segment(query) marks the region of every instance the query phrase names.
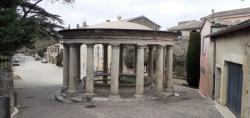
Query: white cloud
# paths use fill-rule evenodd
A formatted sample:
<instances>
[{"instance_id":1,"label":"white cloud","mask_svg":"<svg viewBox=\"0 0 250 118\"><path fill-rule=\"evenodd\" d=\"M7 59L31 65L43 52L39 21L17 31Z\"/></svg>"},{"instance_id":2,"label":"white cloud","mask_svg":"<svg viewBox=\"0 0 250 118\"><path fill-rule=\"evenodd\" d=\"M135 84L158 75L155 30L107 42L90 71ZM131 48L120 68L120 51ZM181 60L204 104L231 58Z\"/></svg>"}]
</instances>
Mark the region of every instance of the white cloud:
<instances>
[{"instance_id":1,"label":"white cloud","mask_svg":"<svg viewBox=\"0 0 250 118\"><path fill-rule=\"evenodd\" d=\"M65 26L71 23L71 26L75 26L77 24L81 24L83 20L86 20L88 24L92 25L98 23L103 22L108 19L115 20L117 15L122 15L123 18L129 18L144 15L159 24L165 29L172 26L176 25L178 21L195 19L198 20L202 17L208 15L213 8L216 11L220 11L240 8L249 7L250 3L250 0L245 0L244 2L240 0L78 0L72 5L64 5L60 3L55 3L51 4L49 1L45 1L40 5L52 13L58 14L63 18L65 22Z\"/></svg>"}]
</instances>

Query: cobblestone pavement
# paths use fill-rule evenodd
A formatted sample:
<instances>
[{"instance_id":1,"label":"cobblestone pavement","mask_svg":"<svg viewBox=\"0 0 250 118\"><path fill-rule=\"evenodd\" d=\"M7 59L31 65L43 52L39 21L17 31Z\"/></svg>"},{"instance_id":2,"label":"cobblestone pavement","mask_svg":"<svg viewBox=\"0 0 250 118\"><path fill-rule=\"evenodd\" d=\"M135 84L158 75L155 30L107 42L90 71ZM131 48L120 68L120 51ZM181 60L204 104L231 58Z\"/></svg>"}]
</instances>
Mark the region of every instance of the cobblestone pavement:
<instances>
[{"instance_id":1,"label":"cobblestone pavement","mask_svg":"<svg viewBox=\"0 0 250 118\"><path fill-rule=\"evenodd\" d=\"M19 112L16 118L222 118L222 117L213 105L215 105L211 101L201 97L197 90L188 88L183 86L175 86L177 92L181 96L174 96L166 98L160 99L128 102L106 101L95 101L96 107L90 109L84 108L84 103L77 103L63 104L47 98L60 88L60 82L56 79L61 79L61 71L59 71L54 67L55 71L51 70L51 66L44 64L44 65L39 62L27 62L21 66L16 68L16 72L18 72L23 79L18 81L24 81L22 82L15 82L15 84L19 84L19 86L16 90L18 94L18 104L20 105ZM49 74L50 76L46 77L35 75L39 72L34 71L38 71L44 74ZM44 81L25 81L27 80L31 80L33 79L44 79ZM51 81L46 79L55 79L55 82ZM29 86L33 82L35 82L35 85ZM31 72L29 68L33 68ZM49 82L47 85L44 83ZM57 74L59 76L56 78ZM41 85L38 83L41 82ZM46 70L46 66L48 67Z\"/></svg>"}]
</instances>

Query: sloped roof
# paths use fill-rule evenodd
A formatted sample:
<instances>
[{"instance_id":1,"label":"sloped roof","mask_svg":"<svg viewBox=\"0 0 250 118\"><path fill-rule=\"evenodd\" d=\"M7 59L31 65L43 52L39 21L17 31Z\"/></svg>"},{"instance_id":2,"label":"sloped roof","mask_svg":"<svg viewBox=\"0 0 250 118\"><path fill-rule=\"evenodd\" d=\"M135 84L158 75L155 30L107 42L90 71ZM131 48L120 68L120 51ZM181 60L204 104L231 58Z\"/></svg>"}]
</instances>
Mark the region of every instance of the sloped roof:
<instances>
[{"instance_id":1,"label":"sloped roof","mask_svg":"<svg viewBox=\"0 0 250 118\"><path fill-rule=\"evenodd\" d=\"M212 26L230 26L235 25L241 22L233 22L221 19L211 19L209 20L212 24Z\"/></svg>"},{"instance_id":2,"label":"sloped roof","mask_svg":"<svg viewBox=\"0 0 250 118\"><path fill-rule=\"evenodd\" d=\"M249 8L245 8L232 10L217 12L213 13L203 18L208 18L206 19L212 18L223 17L223 16L238 15L243 14L250 13L250 6Z\"/></svg>"},{"instance_id":3,"label":"sloped roof","mask_svg":"<svg viewBox=\"0 0 250 118\"><path fill-rule=\"evenodd\" d=\"M132 21L136 20L140 18L144 18L148 20L154 24L159 26L162 27L160 25L154 22L148 18L143 15L142 16L138 16L133 18L123 19L123 21L131 22Z\"/></svg>"},{"instance_id":4,"label":"sloped roof","mask_svg":"<svg viewBox=\"0 0 250 118\"><path fill-rule=\"evenodd\" d=\"M85 27L88 29L94 29L92 28L99 29L130 29L145 30L153 30L143 25L138 24L124 21L119 20L117 21L111 21L107 22L94 25L93 25L89 27Z\"/></svg>"},{"instance_id":5,"label":"sloped roof","mask_svg":"<svg viewBox=\"0 0 250 118\"><path fill-rule=\"evenodd\" d=\"M182 24L179 25L168 29L170 31L182 30L195 29L201 29L204 22L205 21L192 21Z\"/></svg>"},{"instance_id":6,"label":"sloped roof","mask_svg":"<svg viewBox=\"0 0 250 118\"><path fill-rule=\"evenodd\" d=\"M240 30L246 28L250 28L250 19L248 20L247 20L236 25L231 26L223 30L221 30L219 31L206 36L207 37L214 37L230 33Z\"/></svg>"}]
</instances>

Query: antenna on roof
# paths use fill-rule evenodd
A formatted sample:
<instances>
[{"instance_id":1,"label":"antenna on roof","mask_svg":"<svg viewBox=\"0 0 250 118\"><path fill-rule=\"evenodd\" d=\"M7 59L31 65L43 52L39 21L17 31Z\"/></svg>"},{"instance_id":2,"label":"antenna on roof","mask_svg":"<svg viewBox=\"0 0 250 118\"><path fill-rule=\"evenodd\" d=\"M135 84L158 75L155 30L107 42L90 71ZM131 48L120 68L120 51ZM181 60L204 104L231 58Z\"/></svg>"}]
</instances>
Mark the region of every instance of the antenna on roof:
<instances>
[{"instance_id":1,"label":"antenna on roof","mask_svg":"<svg viewBox=\"0 0 250 118\"><path fill-rule=\"evenodd\" d=\"M68 24L68 29L70 29L70 24Z\"/></svg>"},{"instance_id":2,"label":"antenna on roof","mask_svg":"<svg viewBox=\"0 0 250 118\"><path fill-rule=\"evenodd\" d=\"M120 16L119 14L117 17L117 20L121 20L122 18L121 14Z\"/></svg>"},{"instance_id":3,"label":"antenna on roof","mask_svg":"<svg viewBox=\"0 0 250 118\"><path fill-rule=\"evenodd\" d=\"M88 26L87 25L86 21L83 21L82 27L84 28Z\"/></svg>"},{"instance_id":4,"label":"antenna on roof","mask_svg":"<svg viewBox=\"0 0 250 118\"><path fill-rule=\"evenodd\" d=\"M214 9L211 10L212 14L216 11Z\"/></svg>"}]
</instances>

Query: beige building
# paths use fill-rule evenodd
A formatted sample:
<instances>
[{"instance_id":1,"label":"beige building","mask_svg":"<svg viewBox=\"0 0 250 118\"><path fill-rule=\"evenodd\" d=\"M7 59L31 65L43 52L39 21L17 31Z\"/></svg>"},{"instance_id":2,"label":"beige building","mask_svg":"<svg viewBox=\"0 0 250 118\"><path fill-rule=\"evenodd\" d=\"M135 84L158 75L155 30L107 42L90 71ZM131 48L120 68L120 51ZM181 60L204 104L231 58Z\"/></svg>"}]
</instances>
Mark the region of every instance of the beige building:
<instances>
[{"instance_id":1,"label":"beige building","mask_svg":"<svg viewBox=\"0 0 250 118\"><path fill-rule=\"evenodd\" d=\"M136 17L122 20L125 21L138 24L143 25L150 28L150 29L154 30L158 30L162 27L161 26L148 18L144 16L140 16Z\"/></svg>"},{"instance_id":2,"label":"beige building","mask_svg":"<svg viewBox=\"0 0 250 118\"><path fill-rule=\"evenodd\" d=\"M213 48L208 50L213 54L212 66L212 70L215 75L214 87L215 93L215 98L219 103L228 107L236 117L241 118L250 118L250 95L248 91L250 90L250 20L245 21L239 24L225 29L210 35L211 39L210 45L213 45Z\"/></svg>"},{"instance_id":3,"label":"beige building","mask_svg":"<svg viewBox=\"0 0 250 118\"><path fill-rule=\"evenodd\" d=\"M60 44L62 43L58 43L53 45L52 45L48 47L47 46L47 51L45 53L45 58L47 59L48 63L56 64L56 58L58 54L62 52L63 48L64 47Z\"/></svg>"},{"instance_id":4,"label":"beige building","mask_svg":"<svg viewBox=\"0 0 250 118\"><path fill-rule=\"evenodd\" d=\"M229 11L216 12L212 11L212 13L205 17L201 19L204 20L204 23L201 30L201 44L200 63L200 84L199 89L203 95L208 96L206 97L214 98L215 94L214 93L214 87L213 82L214 84L213 67L213 51L209 51L213 49L214 49L212 44L210 42L210 37L204 37L210 34L226 28L239 23L248 19L250 19L250 8L241 8L243 9L227 10Z\"/></svg>"},{"instance_id":5,"label":"beige building","mask_svg":"<svg viewBox=\"0 0 250 118\"><path fill-rule=\"evenodd\" d=\"M196 32L200 32L201 29L203 24L203 21L189 20L191 21L183 21L179 22L177 26L172 27L168 29L168 31L172 31L177 33L179 35L179 39L189 39L189 36L190 32L194 31Z\"/></svg>"}]
</instances>

